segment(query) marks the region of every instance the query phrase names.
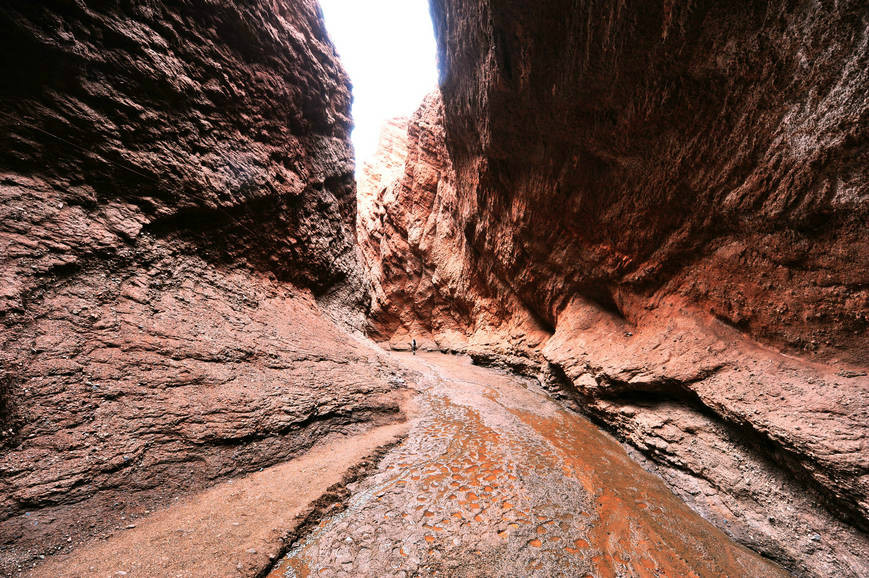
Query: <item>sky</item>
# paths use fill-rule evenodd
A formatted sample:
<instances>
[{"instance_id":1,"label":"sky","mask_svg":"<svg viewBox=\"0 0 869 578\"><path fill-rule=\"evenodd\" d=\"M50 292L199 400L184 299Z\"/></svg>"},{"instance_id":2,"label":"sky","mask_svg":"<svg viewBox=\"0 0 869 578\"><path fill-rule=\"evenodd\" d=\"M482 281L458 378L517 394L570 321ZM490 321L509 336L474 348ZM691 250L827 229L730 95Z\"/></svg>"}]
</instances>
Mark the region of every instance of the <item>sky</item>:
<instances>
[{"instance_id":1,"label":"sky","mask_svg":"<svg viewBox=\"0 0 869 578\"><path fill-rule=\"evenodd\" d=\"M423 97L437 87L436 47L428 0L320 0L328 31L353 85L353 115L355 126L352 136L357 160L357 170L374 153L380 129L385 121L396 116L409 115L421 104Z\"/></svg>"}]
</instances>

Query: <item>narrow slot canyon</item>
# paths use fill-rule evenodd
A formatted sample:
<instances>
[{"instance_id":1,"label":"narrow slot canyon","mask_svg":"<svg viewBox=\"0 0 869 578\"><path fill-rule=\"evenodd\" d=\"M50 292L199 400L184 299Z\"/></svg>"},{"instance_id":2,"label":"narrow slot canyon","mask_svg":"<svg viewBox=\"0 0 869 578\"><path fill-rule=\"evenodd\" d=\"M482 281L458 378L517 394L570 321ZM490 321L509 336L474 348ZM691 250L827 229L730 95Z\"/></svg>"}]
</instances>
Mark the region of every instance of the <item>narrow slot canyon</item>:
<instances>
[{"instance_id":1,"label":"narrow slot canyon","mask_svg":"<svg viewBox=\"0 0 869 578\"><path fill-rule=\"evenodd\" d=\"M865 2L622 0L351 2L304 0L6 1L0 7L0 520L0 576L282 576L857 577L869 575L869 17ZM401 96L413 108L372 121ZM419 62L417 41L433 52L431 71Z\"/></svg>"}]
</instances>

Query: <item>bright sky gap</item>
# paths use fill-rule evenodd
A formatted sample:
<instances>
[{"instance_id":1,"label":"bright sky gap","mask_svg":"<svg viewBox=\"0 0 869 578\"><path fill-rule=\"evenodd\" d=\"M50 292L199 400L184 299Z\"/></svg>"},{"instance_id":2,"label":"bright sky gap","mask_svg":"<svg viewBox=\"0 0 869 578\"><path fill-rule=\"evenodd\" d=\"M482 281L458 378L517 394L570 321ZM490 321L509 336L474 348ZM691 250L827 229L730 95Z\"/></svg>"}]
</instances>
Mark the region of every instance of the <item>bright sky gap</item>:
<instances>
[{"instance_id":1,"label":"bright sky gap","mask_svg":"<svg viewBox=\"0 0 869 578\"><path fill-rule=\"evenodd\" d=\"M353 85L353 115L355 126L352 136L357 162L357 169L374 154L380 129L385 121L396 116L410 115L419 105L425 95L437 87L437 66L436 47L428 0L320 0L329 34Z\"/></svg>"}]
</instances>

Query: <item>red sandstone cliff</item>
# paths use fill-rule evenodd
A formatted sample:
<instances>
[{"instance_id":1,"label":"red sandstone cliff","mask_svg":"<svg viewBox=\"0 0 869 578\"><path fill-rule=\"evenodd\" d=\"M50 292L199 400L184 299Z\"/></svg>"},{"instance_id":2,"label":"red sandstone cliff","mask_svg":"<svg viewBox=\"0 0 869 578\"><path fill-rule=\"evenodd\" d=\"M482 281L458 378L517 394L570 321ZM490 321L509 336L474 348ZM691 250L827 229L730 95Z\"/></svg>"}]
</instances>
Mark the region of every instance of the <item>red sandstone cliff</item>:
<instances>
[{"instance_id":1,"label":"red sandstone cliff","mask_svg":"<svg viewBox=\"0 0 869 578\"><path fill-rule=\"evenodd\" d=\"M331 431L352 432L397 415L386 368L376 355L325 320L316 302L358 307L364 294L356 255L354 166L349 139L350 90L314 2L189 2L5 2L0 9L0 126L0 396L0 574L7 575L35 556L69 548L185 491L284 460L300 452Z\"/></svg>"},{"instance_id":2,"label":"red sandstone cliff","mask_svg":"<svg viewBox=\"0 0 869 578\"><path fill-rule=\"evenodd\" d=\"M405 174L381 189L373 220L360 214L360 240L376 290L371 326L375 336L403 347L411 334L424 335L440 348L469 350L481 362L504 363L539 376L559 393L641 451L681 497L739 540L802 575L862 575L869 557L869 461L869 381L866 377L869 241L865 226L869 212L866 14L857 2L821 7L758 3L738 8L719 3L490 3L484 0L435 0L433 9L441 55L443 107L430 97L409 123Z\"/></svg>"},{"instance_id":3,"label":"red sandstone cliff","mask_svg":"<svg viewBox=\"0 0 869 578\"><path fill-rule=\"evenodd\" d=\"M496 6L486 0L436 0L433 4L440 49L449 147L460 182L460 217L475 248L532 309L552 324L577 292L630 318L638 315L630 295L640 296L639 310L657 293L675 294L754 337L789 350L866 364L869 260L867 185L867 57L865 4L856 1L821 6L758 2L735 7L722 2L547 2L541 6L512 3Z\"/></svg>"},{"instance_id":4,"label":"red sandstone cliff","mask_svg":"<svg viewBox=\"0 0 869 578\"><path fill-rule=\"evenodd\" d=\"M360 178L357 183L357 205L365 204L365 208L358 211L357 217L368 217L373 216L371 206L377 199L382 189L391 184L403 175L408 154L407 145L409 119L405 117L399 117L386 122L382 128L375 154L375 162L367 162L363 164ZM367 226L360 230L368 230Z\"/></svg>"},{"instance_id":5,"label":"red sandstone cliff","mask_svg":"<svg viewBox=\"0 0 869 578\"><path fill-rule=\"evenodd\" d=\"M493 340L502 343L506 324L512 326L514 338L510 345L526 349L541 345L544 332L530 314L502 284L488 285L456 216L459 201L456 190L455 175L446 146L440 92L428 96L410 120L401 119L387 124L374 159L364 167L359 186L358 238L373 291L368 331L379 340L390 340L394 347L406 348L414 337L422 346L461 347L471 342L486 344Z\"/></svg>"}]
</instances>

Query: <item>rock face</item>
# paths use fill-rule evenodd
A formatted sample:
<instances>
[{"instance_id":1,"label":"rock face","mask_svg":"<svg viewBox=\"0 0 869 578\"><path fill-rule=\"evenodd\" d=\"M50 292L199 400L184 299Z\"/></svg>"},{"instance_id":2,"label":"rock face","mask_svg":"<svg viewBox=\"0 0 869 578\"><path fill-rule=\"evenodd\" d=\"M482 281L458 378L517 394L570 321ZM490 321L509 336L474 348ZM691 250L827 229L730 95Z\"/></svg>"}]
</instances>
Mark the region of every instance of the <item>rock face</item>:
<instances>
[{"instance_id":1,"label":"rock face","mask_svg":"<svg viewBox=\"0 0 869 578\"><path fill-rule=\"evenodd\" d=\"M738 9L715 2L491 3L485 0L433 0L442 71L443 112L433 96L409 122L405 174L379 187L371 216L361 215L359 236L376 291L371 327L375 336L402 348L412 335L423 335L441 349L466 349L481 362L504 364L538 376L569 404L582 409L641 452L682 498L734 537L799 574L860 576L869 572L869 460L869 381L866 377L869 241L865 226L869 215L867 65L867 17L859 1L827 6L757 3Z\"/></svg>"},{"instance_id":2,"label":"rock face","mask_svg":"<svg viewBox=\"0 0 869 578\"><path fill-rule=\"evenodd\" d=\"M357 191L357 202L360 206L356 218L367 218L376 216L372 208L377 201L382 189L401 178L404 172L408 153L408 126L410 119L406 117L400 117L387 121L382 128L375 154L374 162L367 162L363 165ZM366 225L357 228L362 231L371 230L371 226ZM441 145L440 151L445 152L443 148L443 137L438 141ZM434 126L442 127L442 121Z\"/></svg>"},{"instance_id":3,"label":"rock face","mask_svg":"<svg viewBox=\"0 0 869 578\"><path fill-rule=\"evenodd\" d=\"M463 265L467 262L462 253L463 238L455 228L456 221L450 216L455 209L455 191L449 157L446 151L443 130L443 107L438 93L428 97L412 119L400 118L386 124L383 128L374 161L364 165L359 185L358 237L373 286L371 316L373 334L381 338L392 335L402 328L398 338L410 340L410 333L420 333L417 323L468 324L468 318L456 320L461 314L453 301L431 282L437 269ZM441 239L439 247L421 246L429 239ZM466 287L459 287L453 293L460 296L466 294Z\"/></svg>"},{"instance_id":4,"label":"rock face","mask_svg":"<svg viewBox=\"0 0 869 578\"><path fill-rule=\"evenodd\" d=\"M0 7L0 126L0 541L0 574L12 574L36 558L113 531L182 493L295 456L330 433L353 433L400 417L394 365L338 325L359 326L366 311L368 333L399 348L414 338L426 346L469 351L479 363L502 364L537 378L567 405L584 411L632 446L678 495L731 536L801 575L869 576L869 381L867 375L869 165L869 23L864 3L723 2L662 0L510 2L432 0L442 64L442 93L429 96L415 115L386 127L378 161L363 170L358 219L349 132L350 89L313 0L130 2L9 0Z\"/></svg>"},{"instance_id":5,"label":"rock face","mask_svg":"<svg viewBox=\"0 0 869 578\"><path fill-rule=\"evenodd\" d=\"M44 206L6 214L5 223L41 224L42 246L18 250L12 237L4 254L4 311L21 305L46 271L79 267L89 254L106 258L143 230L162 235L177 233L221 257L243 260L320 291L357 271L352 235L355 210L352 152L348 140L350 91L313 2L215 5L211 2L190 1L174 6L67 7L65 3L10 2L2 10L5 84L2 92L4 171L40 179L40 184L16 182L4 206L32 203L26 194L41 185L64 191ZM27 250L40 256L25 265L20 253ZM99 221L101 230L87 230L83 222Z\"/></svg>"},{"instance_id":6,"label":"rock face","mask_svg":"<svg viewBox=\"0 0 869 578\"><path fill-rule=\"evenodd\" d=\"M390 341L394 348L407 348L414 337L423 346L462 347L469 342L487 344L493 340L503 343L503 333L507 325L513 329L513 346L525 346L524 351L541 345L545 332L505 285L490 277L491 284L487 283L457 217L459 204L453 167L446 146L441 95L438 91L428 96L410 120L398 119L386 125L374 159L364 166L359 188L358 238L373 291L368 330L377 339Z\"/></svg>"},{"instance_id":7,"label":"rock face","mask_svg":"<svg viewBox=\"0 0 869 578\"><path fill-rule=\"evenodd\" d=\"M325 32L316 2L190 2L6 2L0 9L0 50L4 79L0 93L0 359L0 574L9 575L24 562L128 523L131 516L166 503L173 495L289 458L332 431L353 431L400 416L388 370L376 353L327 321L317 303L358 309L365 295L355 244L355 191L349 120L350 88ZM335 308L330 315L348 323L354 320Z\"/></svg>"},{"instance_id":8,"label":"rock face","mask_svg":"<svg viewBox=\"0 0 869 578\"><path fill-rule=\"evenodd\" d=\"M552 325L577 292L629 317L635 313L622 292L647 297L657 291L675 294L757 338L792 351L818 351L818 357L869 363L866 280L869 269L867 151L867 45L865 4L855 1L826 6L756 3L738 11L721 2L547 2L544 8L516 3L498 7L486 0L437 0L433 3L440 50L448 143L460 184L460 217L475 248L531 308Z\"/></svg>"}]
</instances>

